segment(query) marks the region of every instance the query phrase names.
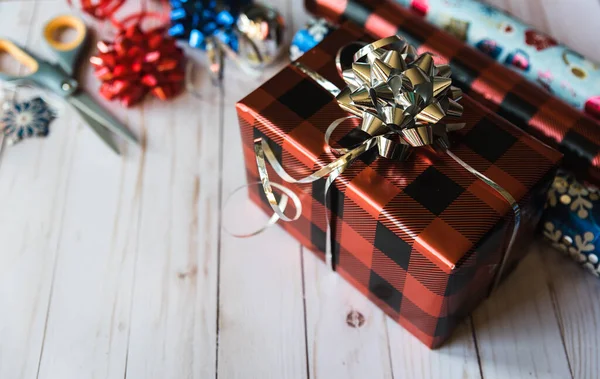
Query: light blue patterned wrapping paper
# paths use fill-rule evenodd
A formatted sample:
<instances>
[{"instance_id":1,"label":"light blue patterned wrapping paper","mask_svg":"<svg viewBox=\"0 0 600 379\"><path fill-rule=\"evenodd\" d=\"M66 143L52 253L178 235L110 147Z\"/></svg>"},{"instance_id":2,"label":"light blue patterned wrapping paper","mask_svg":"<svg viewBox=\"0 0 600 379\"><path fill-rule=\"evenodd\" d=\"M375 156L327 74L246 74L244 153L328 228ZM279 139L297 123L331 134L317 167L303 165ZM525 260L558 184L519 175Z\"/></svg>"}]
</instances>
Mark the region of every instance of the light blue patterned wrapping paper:
<instances>
[{"instance_id":1,"label":"light blue patterned wrapping paper","mask_svg":"<svg viewBox=\"0 0 600 379\"><path fill-rule=\"evenodd\" d=\"M600 65L593 63L547 35L536 30L504 12L491 6L475 0L392 0L424 16L428 21L452 34L501 63L519 72L531 81L540 84L558 97L595 118L600 119Z\"/></svg>"}]
</instances>

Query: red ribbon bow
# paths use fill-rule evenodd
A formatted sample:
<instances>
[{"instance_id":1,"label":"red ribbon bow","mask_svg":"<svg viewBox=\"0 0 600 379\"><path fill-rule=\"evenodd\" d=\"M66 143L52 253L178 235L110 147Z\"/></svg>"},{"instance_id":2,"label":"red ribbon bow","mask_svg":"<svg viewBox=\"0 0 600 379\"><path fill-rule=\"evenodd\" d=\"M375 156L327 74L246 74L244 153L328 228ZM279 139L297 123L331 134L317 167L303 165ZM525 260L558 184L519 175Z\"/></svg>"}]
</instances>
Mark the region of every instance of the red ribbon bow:
<instances>
[{"instance_id":1,"label":"red ribbon bow","mask_svg":"<svg viewBox=\"0 0 600 379\"><path fill-rule=\"evenodd\" d=\"M124 105L128 107L140 101L149 92L162 101L173 97L182 91L184 78L183 59L183 51L176 44L175 39L167 36L165 27L157 28L144 32L138 22L133 25L121 29L113 42L103 41L98 43L98 54L89 59L95 67L95 74L102 82L99 93L109 100L118 99Z\"/></svg>"}]
</instances>

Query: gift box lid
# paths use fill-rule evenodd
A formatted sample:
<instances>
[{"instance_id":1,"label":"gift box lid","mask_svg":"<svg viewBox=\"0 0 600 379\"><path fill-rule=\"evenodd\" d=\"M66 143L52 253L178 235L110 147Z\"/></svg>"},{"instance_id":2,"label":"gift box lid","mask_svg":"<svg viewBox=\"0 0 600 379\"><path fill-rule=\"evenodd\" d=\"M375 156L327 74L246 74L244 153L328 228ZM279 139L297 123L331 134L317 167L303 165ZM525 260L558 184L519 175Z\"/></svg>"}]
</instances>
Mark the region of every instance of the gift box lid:
<instances>
[{"instance_id":1,"label":"gift box lid","mask_svg":"<svg viewBox=\"0 0 600 379\"><path fill-rule=\"evenodd\" d=\"M448 156L421 147L405 162L398 162L366 154L360 158L335 181L339 197L332 206L332 212L341 220L336 227L345 231L344 248L351 250L356 258L370 267L373 263L373 249L364 245L370 244L400 265L407 264L411 249L418 250L445 273L454 270L501 221L513 218L513 209L499 194ZM295 177L305 176L335 159L325 146L324 134L331 121L349 115L340 108L334 97L293 66L288 66L237 104L241 121L255 126L254 137L266 138L284 167ZM533 187L546 181L561 159L561 154L522 131L466 96L460 102L464 109L461 121L466 123L466 127L452 135L453 143L452 152L505 189L520 203L526 203ZM369 37L351 25L345 25L298 60L342 88L345 84L337 72L334 58L339 48L357 40L369 41ZM316 198L320 196L322 187L315 184L303 187ZM253 162L252 149L245 149L246 159ZM324 231L325 222L321 221L318 226ZM343 137L338 143L344 145Z\"/></svg>"}]
</instances>

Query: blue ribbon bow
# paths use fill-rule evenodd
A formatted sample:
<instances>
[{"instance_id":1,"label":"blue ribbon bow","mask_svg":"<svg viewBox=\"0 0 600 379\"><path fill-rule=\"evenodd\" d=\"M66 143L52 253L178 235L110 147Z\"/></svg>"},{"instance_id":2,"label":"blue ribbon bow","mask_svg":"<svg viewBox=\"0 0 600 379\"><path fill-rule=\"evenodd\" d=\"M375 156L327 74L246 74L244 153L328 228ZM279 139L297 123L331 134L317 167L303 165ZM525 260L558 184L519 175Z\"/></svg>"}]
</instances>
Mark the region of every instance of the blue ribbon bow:
<instances>
[{"instance_id":1,"label":"blue ribbon bow","mask_svg":"<svg viewBox=\"0 0 600 379\"><path fill-rule=\"evenodd\" d=\"M190 46L204 50L206 49L206 42L209 37L216 37L229 46L234 51L238 52L238 38L234 29L241 7L250 4L252 0L234 0L230 1L202 0L169 0L172 7L170 16L171 22L171 26L169 30L169 35L179 40L186 40Z\"/></svg>"}]
</instances>

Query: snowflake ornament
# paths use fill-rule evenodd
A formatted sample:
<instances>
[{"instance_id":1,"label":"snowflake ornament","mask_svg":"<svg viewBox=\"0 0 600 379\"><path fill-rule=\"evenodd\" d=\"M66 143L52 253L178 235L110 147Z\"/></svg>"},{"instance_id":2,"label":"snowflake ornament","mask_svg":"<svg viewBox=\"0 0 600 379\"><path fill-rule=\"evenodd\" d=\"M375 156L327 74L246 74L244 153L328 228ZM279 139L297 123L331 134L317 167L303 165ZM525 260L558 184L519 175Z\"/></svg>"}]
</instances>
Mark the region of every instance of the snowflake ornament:
<instances>
[{"instance_id":1,"label":"snowflake ornament","mask_svg":"<svg viewBox=\"0 0 600 379\"><path fill-rule=\"evenodd\" d=\"M9 144L15 144L26 138L39 137L46 137L49 133L49 125L56 117L55 113L43 99L37 97L27 101L16 103L7 102L2 107L2 113L0 116L0 128L4 134L8 139Z\"/></svg>"}]
</instances>

